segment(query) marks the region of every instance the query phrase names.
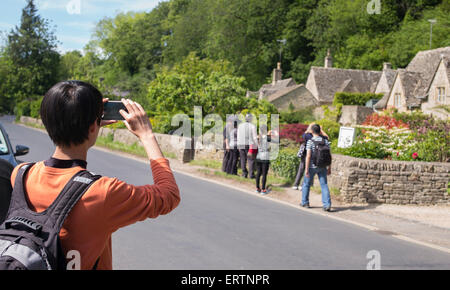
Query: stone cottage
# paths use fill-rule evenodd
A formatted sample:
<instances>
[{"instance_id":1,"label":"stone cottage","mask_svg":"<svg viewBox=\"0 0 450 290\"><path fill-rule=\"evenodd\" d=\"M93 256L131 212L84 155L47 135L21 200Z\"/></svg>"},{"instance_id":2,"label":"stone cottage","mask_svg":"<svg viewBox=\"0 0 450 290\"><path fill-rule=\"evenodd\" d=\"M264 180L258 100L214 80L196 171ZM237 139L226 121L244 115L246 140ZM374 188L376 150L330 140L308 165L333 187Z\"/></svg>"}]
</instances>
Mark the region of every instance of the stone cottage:
<instances>
[{"instance_id":1,"label":"stone cottage","mask_svg":"<svg viewBox=\"0 0 450 290\"><path fill-rule=\"evenodd\" d=\"M405 69L400 69L396 70L394 80L390 89L386 93L384 85L379 84L379 92L385 93L384 97L373 107L377 110L382 110L388 108L396 108L400 111L410 111L416 109L420 109L425 113L431 114L439 118L447 119L449 115L444 106L450 106L450 98L448 95L450 91L450 47L446 47L432 50L422 51L417 54Z\"/></svg>"},{"instance_id":2,"label":"stone cottage","mask_svg":"<svg viewBox=\"0 0 450 290\"><path fill-rule=\"evenodd\" d=\"M247 97L253 96L257 96L259 100L266 100L273 104L280 111L291 109L297 110L305 108L318 106L319 104L312 94L307 90L304 84L297 84L292 78L282 79L281 63L278 63L276 68L273 71L272 83L263 85L257 92L247 91Z\"/></svg>"},{"instance_id":3,"label":"stone cottage","mask_svg":"<svg viewBox=\"0 0 450 290\"><path fill-rule=\"evenodd\" d=\"M356 93L375 92L378 83L382 75L382 72L378 71L332 68L332 58L329 50L325 60L325 66L323 67L312 66L306 83L306 87L311 93L320 105L331 104L333 101L335 93L340 92L354 92Z\"/></svg>"},{"instance_id":4,"label":"stone cottage","mask_svg":"<svg viewBox=\"0 0 450 290\"><path fill-rule=\"evenodd\" d=\"M405 69L392 69L391 63L384 63L382 71L378 71L334 68L331 54L329 50L322 67L312 66L305 85L296 83L292 78L282 79L282 72L280 62L273 71L272 83L263 85L258 92L247 92L247 96L257 96L260 100L264 99L272 103L280 110L286 110L290 108L299 109L332 104L336 92L347 92L364 93L368 92L385 95L373 107L376 111L394 107L401 111L408 111L419 109L426 113L431 114L439 118L448 119L448 110L450 103L450 46L437 49L418 52Z\"/></svg>"}]
</instances>

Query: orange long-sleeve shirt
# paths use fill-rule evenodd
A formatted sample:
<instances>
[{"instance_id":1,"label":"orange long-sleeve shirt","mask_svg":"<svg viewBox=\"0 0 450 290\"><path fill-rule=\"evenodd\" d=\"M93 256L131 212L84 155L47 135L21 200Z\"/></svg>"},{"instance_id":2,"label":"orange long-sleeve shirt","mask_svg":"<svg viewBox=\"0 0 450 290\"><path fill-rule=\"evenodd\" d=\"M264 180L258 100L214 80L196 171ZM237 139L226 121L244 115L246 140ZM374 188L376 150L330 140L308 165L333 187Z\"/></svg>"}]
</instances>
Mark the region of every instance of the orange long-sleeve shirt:
<instances>
[{"instance_id":1,"label":"orange long-sleeve shirt","mask_svg":"<svg viewBox=\"0 0 450 290\"><path fill-rule=\"evenodd\" d=\"M112 255L111 234L120 228L148 218L154 218L168 213L178 206L180 199L179 190L167 159L161 158L150 162L154 183L153 185L135 186L126 183L115 178L103 177L94 183L76 204L65 221L60 233L61 242L64 253L74 250L78 250L81 256L81 270L88 270L94 267L95 262L100 259L96 269L103 270L112 269ZM30 169L25 180L26 195L30 209L40 213L49 207L68 182L83 167L59 168L45 166L44 162L38 162ZM11 181L13 186L19 165L12 173Z\"/></svg>"}]
</instances>

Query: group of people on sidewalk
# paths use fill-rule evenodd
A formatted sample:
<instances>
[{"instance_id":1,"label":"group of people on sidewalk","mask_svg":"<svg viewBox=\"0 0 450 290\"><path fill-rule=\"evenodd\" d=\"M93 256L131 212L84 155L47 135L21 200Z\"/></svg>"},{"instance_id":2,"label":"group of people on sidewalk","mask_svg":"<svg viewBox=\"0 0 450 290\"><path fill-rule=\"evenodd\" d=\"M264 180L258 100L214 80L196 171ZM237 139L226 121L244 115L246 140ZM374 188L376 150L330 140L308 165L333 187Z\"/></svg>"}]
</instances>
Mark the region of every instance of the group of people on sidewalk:
<instances>
[{"instance_id":1,"label":"group of people on sidewalk","mask_svg":"<svg viewBox=\"0 0 450 290\"><path fill-rule=\"evenodd\" d=\"M255 125L251 123L252 119L252 115L248 114L245 118L245 122L240 123L238 119L233 117L228 118L223 132L224 142L224 156L222 164L222 171L232 175L237 175L239 163L242 171L242 177L255 179L256 185L256 192L262 194L268 194L268 189L266 186L270 163L270 144L275 134L278 138L278 131L268 131L266 124L260 125L260 133L257 135L257 130ZM326 212L331 210L331 200L330 193L327 182L327 175L331 174L331 154L329 137L318 124L312 123L302 137L303 141L300 147L297 155L300 159L300 163L292 189L302 191L302 199L300 206L310 208L309 197L310 189L313 183L314 176L317 174L319 179L322 195L323 208ZM303 177L303 184L300 183ZM256 176L254 173L256 169Z\"/></svg>"},{"instance_id":2,"label":"group of people on sidewalk","mask_svg":"<svg viewBox=\"0 0 450 290\"><path fill-rule=\"evenodd\" d=\"M252 122L252 115L248 113L245 117L245 122L240 122L238 118L233 117L229 117L223 132L224 142L223 146L225 151L222 166L222 171L232 175L237 175L239 163L242 171L242 177L247 178L255 179L256 183L256 192L263 194L267 194L270 190L266 187L270 161L270 143L273 137L279 135L276 130L268 130L267 125L262 124L258 135L256 127Z\"/></svg>"}]
</instances>

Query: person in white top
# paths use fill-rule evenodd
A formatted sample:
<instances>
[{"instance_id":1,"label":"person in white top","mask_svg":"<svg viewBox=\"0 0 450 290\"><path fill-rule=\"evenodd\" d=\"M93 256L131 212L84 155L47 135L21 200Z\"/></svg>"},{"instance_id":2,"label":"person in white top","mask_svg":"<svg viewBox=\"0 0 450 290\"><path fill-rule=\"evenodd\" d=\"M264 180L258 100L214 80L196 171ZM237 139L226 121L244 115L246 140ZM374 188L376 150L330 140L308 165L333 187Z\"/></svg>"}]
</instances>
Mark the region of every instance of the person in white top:
<instances>
[{"instance_id":1,"label":"person in white top","mask_svg":"<svg viewBox=\"0 0 450 290\"><path fill-rule=\"evenodd\" d=\"M237 143L239 151L240 163L242 171L242 176L247 178L250 172L250 178L255 178L254 173L254 158L248 158L248 153L250 146L256 146L257 142L257 133L256 126L253 124L251 122L253 118L251 114L247 114L245 117L245 122L238 125L238 130ZM249 170L247 170L247 159L249 166Z\"/></svg>"}]
</instances>

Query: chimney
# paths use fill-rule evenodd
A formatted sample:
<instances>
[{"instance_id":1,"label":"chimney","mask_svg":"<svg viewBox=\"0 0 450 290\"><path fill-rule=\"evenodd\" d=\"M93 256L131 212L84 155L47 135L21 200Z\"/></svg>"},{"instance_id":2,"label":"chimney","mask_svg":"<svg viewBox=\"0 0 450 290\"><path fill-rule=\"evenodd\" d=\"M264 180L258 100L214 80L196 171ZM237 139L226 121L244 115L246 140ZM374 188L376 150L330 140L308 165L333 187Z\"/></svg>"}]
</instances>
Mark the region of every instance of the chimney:
<instances>
[{"instance_id":1,"label":"chimney","mask_svg":"<svg viewBox=\"0 0 450 290\"><path fill-rule=\"evenodd\" d=\"M392 64L388 62L384 62L383 65L383 70L392 69Z\"/></svg>"},{"instance_id":2,"label":"chimney","mask_svg":"<svg viewBox=\"0 0 450 290\"><path fill-rule=\"evenodd\" d=\"M279 61L277 64L277 68L273 70L273 78L272 85L275 85L278 80L279 82L282 78L282 75L281 64Z\"/></svg>"},{"instance_id":3,"label":"chimney","mask_svg":"<svg viewBox=\"0 0 450 290\"><path fill-rule=\"evenodd\" d=\"M325 62L324 67L327 68L332 68L333 66L333 62L332 57L330 51L330 49L328 49L326 59L325 57Z\"/></svg>"}]
</instances>

